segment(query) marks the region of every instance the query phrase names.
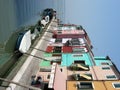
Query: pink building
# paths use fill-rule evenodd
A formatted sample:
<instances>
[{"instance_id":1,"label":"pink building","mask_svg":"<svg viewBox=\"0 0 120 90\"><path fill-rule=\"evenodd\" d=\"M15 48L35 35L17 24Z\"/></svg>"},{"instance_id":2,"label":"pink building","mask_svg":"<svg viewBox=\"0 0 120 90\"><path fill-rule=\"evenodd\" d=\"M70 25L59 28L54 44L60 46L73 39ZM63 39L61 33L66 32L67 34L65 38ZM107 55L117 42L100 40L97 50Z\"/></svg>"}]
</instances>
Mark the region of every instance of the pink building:
<instances>
[{"instance_id":1,"label":"pink building","mask_svg":"<svg viewBox=\"0 0 120 90\"><path fill-rule=\"evenodd\" d=\"M116 80L120 79L119 73L118 73L114 67L115 66L104 65L100 65L102 66L93 66L94 73L97 78L95 79L100 80Z\"/></svg>"},{"instance_id":2,"label":"pink building","mask_svg":"<svg viewBox=\"0 0 120 90\"><path fill-rule=\"evenodd\" d=\"M58 30L54 31L53 39L54 38L80 38L84 37L85 32L82 30Z\"/></svg>"},{"instance_id":3,"label":"pink building","mask_svg":"<svg viewBox=\"0 0 120 90\"><path fill-rule=\"evenodd\" d=\"M59 66L55 63L53 63L51 72L50 77L49 85L48 86L49 88L53 88L55 90L66 90L66 82L65 73L62 72Z\"/></svg>"}]
</instances>

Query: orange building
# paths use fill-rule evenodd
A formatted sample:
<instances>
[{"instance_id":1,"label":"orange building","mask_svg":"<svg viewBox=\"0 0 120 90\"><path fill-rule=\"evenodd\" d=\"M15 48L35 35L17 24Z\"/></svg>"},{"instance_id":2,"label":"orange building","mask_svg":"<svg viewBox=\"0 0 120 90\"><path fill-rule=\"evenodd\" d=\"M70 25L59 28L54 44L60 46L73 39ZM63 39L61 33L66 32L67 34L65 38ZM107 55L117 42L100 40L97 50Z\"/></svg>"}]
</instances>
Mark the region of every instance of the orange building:
<instances>
[{"instance_id":1,"label":"orange building","mask_svg":"<svg viewBox=\"0 0 120 90\"><path fill-rule=\"evenodd\" d=\"M120 80L115 80L113 81L67 81L67 90L120 90Z\"/></svg>"}]
</instances>

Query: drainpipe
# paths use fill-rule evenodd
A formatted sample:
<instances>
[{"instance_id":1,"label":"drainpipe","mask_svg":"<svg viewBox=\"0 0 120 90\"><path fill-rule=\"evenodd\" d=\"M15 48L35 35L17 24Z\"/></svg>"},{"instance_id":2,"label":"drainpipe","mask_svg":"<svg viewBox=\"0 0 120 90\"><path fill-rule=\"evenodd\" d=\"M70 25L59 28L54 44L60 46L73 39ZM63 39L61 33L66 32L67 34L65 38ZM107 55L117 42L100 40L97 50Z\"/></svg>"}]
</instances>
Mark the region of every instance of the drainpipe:
<instances>
[{"instance_id":1,"label":"drainpipe","mask_svg":"<svg viewBox=\"0 0 120 90\"><path fill-rule=\"evenodd\" d=\"M106 90L108 90L105 84L105 81L102 81Z\"/></svg>"}]
</instances>

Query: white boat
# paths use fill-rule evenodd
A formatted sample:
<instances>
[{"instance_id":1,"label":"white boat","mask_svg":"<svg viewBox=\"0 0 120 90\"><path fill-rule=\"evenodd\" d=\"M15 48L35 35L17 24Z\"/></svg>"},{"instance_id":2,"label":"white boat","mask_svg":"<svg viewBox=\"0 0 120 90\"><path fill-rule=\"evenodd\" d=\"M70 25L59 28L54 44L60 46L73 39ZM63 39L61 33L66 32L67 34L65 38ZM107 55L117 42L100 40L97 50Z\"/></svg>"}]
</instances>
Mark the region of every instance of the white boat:
<instances>
[{"instance_id":1,"label":"white boat","mask_svg":"<svg viewBox=\"0 0 120 90\"><path fill-rule=\"evenodd\" d=\"M29 30L25 32L20 34L17 41L17 46L16 46L18 50L22 53L26 53L29 49L31 45L31 35L30 30Z\"/></svg>"},{"instance_id":2,"label":"white boat","mask_svg":"<svg viewBox=\"0 0 120 90\"><path fill-rule=\"evenodd\" d=\"M48 15L45 17L46 18L41 20L41 24L44 26L48 23L49 23L50 19Z\"/></svg>"}]
</instances>

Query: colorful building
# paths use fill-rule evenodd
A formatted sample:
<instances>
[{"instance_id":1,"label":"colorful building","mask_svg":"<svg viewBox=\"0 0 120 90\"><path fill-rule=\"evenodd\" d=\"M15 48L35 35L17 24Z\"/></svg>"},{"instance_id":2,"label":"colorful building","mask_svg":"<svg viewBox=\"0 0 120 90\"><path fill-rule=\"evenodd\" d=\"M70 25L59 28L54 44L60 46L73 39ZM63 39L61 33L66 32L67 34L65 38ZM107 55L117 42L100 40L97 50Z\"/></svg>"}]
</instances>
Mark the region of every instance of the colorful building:
<instances>
[{"instance_id":1,"label":"colorful building","mask_svg":"<svg viewBox=\"0 0 120 90\"><path fill-rule=\"evenodd\" d=\"M37 76L43 76L43 77L44 86L46 82L47 84L47 90L120 90L120 74L119 72L113 63L109 56L103 57L95 57L94 54L91 49L92 49L93 46L92 45L88 35L86 31L80 26L72 24L60 24L62 25L58 25L58 27L54 28L53 32L53 38L50 39L50 41L47 46L44 54L44 58L48 61L44 61L40 62L40 71L38 71Z\"/></svg>"},{"instance_id":2,"label":"colorful building","mask_svg":"<svg viewBox=\"0 0 120 90\"><path fill-rule=\"evenodd\" d=\"M120 80L107 81L106 79L106 81L102 81L98 80L99 81L67 81L67 89L65 90L120 90Z\"/></svg>"}]
</instances>

